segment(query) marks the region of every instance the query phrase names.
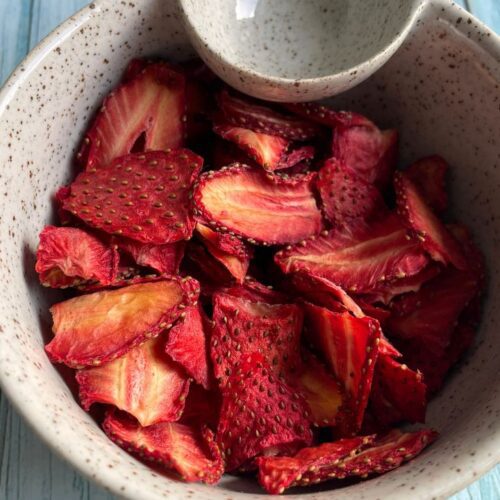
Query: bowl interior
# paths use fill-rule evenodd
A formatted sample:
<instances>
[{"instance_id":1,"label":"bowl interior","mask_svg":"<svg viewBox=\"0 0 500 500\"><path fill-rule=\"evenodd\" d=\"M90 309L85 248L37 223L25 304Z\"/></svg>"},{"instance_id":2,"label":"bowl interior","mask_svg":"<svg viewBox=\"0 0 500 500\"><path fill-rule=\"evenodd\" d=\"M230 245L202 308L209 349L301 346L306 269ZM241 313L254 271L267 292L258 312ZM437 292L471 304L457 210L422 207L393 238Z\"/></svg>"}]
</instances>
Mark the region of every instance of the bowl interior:
<instances>
[{"instance_id":1,"label":"bowl interior","mask_svg":"<svg viewBox=\"0 0 500 500\"><path fill-rule=\"evenodd\" d=\"M322 77L345 71L369 59L380 52L399 35L411 18L416 2L404 0L250 0L182 0L183 8L192 26L204 42L230 64L268 76L292 79L301 79Z\"/></svg>"},{"instance_id":2,"label":"bowl interior","mask_svg":"<svg viewBox=\"0 0 500 500\"><path fill-rule=\"evenodd\" d=\"M73 158L81 135L105 94L114 86L131 57L160 55L176 61L193 55L173 0L139 0L117 4L112 0L103 0L91 5L64 25L26 60L0 96L0 239L0 380L5 391L38 433L77 468L121 496L132 498L234 498L255 496L261 491L254 482L227 476L219 488L195 484L186 485L163 476L141 464L109 441L90 417L75 402L71 388L64 382L65 372L50 365L42 346L50 336L49 305L59 297L40 287L33 267L38 233L52 219L52 193L73 176ZM413 462L385 476L336 490L336 498L424 498L450 494L496 463L500 446L500 390L498 329L500 321L500 263L496 257L500 241L500 221L498 131L499 42L480 27L464 27L458 20L461 12L445 3L429 8L419 21L419 26L390 62L362 85L334 100L337 106L364 112L384 126L397 127L401 133L401 164L406 164L419 156L439 152L452 164L453 214L469 225L486 254L490 276L489 294L478 342L441 394L431 403L428 422L442 433L441 439ZM307 493L310 498L330 498L325 486Z\"/></svg>"}]
</instances>

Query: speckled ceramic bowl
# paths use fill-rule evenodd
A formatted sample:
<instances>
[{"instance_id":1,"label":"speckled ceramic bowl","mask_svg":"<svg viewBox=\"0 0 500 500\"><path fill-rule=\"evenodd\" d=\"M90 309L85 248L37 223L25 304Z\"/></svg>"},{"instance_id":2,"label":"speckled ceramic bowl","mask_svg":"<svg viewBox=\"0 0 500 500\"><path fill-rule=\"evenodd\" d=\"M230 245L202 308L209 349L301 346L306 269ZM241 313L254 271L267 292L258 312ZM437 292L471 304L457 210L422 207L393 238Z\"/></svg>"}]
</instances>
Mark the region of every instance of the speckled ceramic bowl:
<instances>
[{"instance_id":1,"label":"speckled ceramic bowl","mask_svg":"<svg viewBox=\"0 0 500 500\"><path fill-rule=\"evenodd\" d=\"M424 0L179 0L180 9L184 19L187 33L196 50L213 71L238 90L262 99L285 102L318 100L348 90L363 81L383 65L399 47L425 4Z\"/></svg>"},{"instance_id":2,"label":"speckled ceramic bowl","mask_svg":"<svg viewBox=\"0 0 500 500\"><path fill-rule=\"evenodd\" d=\"M152 54L178 59L192 54L173 0L135 0L131 2L100 0L70 19L38 46L16 71L0 94L0 353L0 380L4 391L33 428L52 447L80 471L118 495L132 499L246 499L262 495L256 483L227 476L219 487L182 483L157 474L112 444L88 415L77 404L58 371L51 365L43 350L44 340L51 334L47 306L58 297L40 287L33 268L38 231L52 218L51 194L72 176L71 162L80 137L99 101L118 80L129 58ZM490 469L500 459L500 309L495 306L500 303L500 202L499 119L500 43L497 37L464 11L444 0L429 4L417 20L403 45L383 68L358 87L336 99L338 106L365 112L383 125L397 127L401 132L401 161L405 163L426 153L441 152L453 166L453 211L473 229L487 257L490 274L489 294L483 322L477 344L429 408L428 423L441 432L441 438L414 461L382 477L335 491L335 499L425 499L447 497ZM330 499L332 494L319 489L308 492L309 499Z\"/></svg>"}]
</instances>

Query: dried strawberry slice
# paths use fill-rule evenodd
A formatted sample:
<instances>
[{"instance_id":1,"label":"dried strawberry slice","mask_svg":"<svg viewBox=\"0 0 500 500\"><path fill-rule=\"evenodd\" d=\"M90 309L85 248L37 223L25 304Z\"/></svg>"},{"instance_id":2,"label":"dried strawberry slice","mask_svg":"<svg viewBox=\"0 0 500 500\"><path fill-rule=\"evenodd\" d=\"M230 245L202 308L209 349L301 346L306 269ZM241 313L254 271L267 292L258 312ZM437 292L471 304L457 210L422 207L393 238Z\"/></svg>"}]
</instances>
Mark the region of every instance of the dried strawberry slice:
<instances>
[{"instance_id":1,"label":"dried strawberry slice","mask_svg":"<svg viewBox=\"0 0 500 500\"><path fill-rule=\"evenodd\" d=\"M313 159L315 154L315 150L313 146L301 146L303 147L296 148L292 150L286 155L282 159L277 169L282 170L286 169L290 170L293 167L299 165L306 165Z\"/></svg>"},{"instance_id":2,"label":"dried strawberry slice","mask_svg":"<svg viewBox=\"0 0 500 500\"><path fill-rule=\"evenodd\" d=\"M234 144L223 140L218 137L214 137L212 142L211 153L210 157L211 161L209 162L211 167L216 170L234 163L241 163L260 169L259 165Z\"/></svg>"},{"instance_id":3,"label":"dried strawberry slice","mask_svg":"<svg viewBox=\"0 0 500 500\"><path fill-rule=\"evenodd\" d=\"M224 470L221 453L214 439L213 433L207 428L200 430L190 426L178 423L161 423L146 427L142 427L125 416L119 415L114 412L108 412L103 423L104 430L109 437L122 448L144 460L157 463L163 469L176 471L184 481L193 482L202 481L208 484L216 484L220 479Z\"/></svg>"},{"instance_id":4,"label":"dried strawberry slice","mask_svg":"<svg viewBox=\"0 0 500 500\"><path fill-rule=\"evenodd\" d=\"M202 158L187 150L180 149L167 152L152 152L133 154L117 159L104 169L92 169L80 174L71 186L71 197L64 202L63 207L90 225L109 233L121 235L146 243L157 244L173 243L190 237L194 228L189 208L189 192L191 184L200 171L203 162Z\"/></svg>"},{"instance_id":5,"label":"dried strawberry slice","mask_svg":"<svg viewBox=\"0 0 500 500\"><path fill-rule=\"evenodd\" d=\"M317 427L334 426L336 422L336 417L339 412L343 402L343 394L341 386L337 379L319 362L315 356L304 351L303 356L304 360L303 369L297 380L297 386L305 398L311 411L310 422Z\"/></svg>"},{"instance_id":6,"label":"dried strawberry slice","mask_svg":"<svg viewBox=\"0 0 500 500\"><path fill-rule=\"evenodd\" d=\"M276 253L275 260L284 273L301 272L328 279L348 292L361 294L368 293L381 282L399 277L411 276L419 272L427 265L428 259L418 242L409 237L408 232L397 218L391 214L383 220L377 221L368 226L364 224L347 228L337 228L316 238L311 238L302 243Z\"/></svg>"},{"instance_id":7,"label":"dried strawberry slice","mask_svg":"<svg viewBox=\"0 0 500 500\"><path fill-rule=\"evenodd\" d=\"M249 99L241 96L235 97L225 90L217 95L217 101L225 119L233 125L246 128L261 133L279 136L289 140L296 140L301 141L311 139L317 136L321 130L319 126L311 122L292 116L285 115L260 104L256 104Z\"/></svg>"},{"instance_id":8,"label":"dried strawberry slice","mask_svg":"<svg viewBox=\"0 0 500 500\"><path fill-rule=\"evenodd\" d=\"M171 328L168 334L168 340L165 347L166 353L183 367L194 379L198 383L207 389L209 384L208 365L208 358L206 332L208 332L208 319L204 317L204 313L200 305L186 308L184 317Z\"/></svg>"},{"instance_id":9,"label":"dried strawberry slice","mask_svg":"<svg viewBox=\"0 0 500 500\"><path fill-rule=\"evenodd\" d=\"M364 447L358 449L336 462L332 461L319 465L317 469L304 471L301 481L296 484L303 485L314 484L334 478L341 479L351 476L364 478L371 474L382 474L394 469L415 457L438 437L438 433L432 430L424 429L413 432L404 433L399 430L395 429ZM372 441L372 436L368 436L368 441Z\"/></svg>"},{"instance_id":10,"label":"dried strawberry slice","mask_svg":"<svg viewBox=\"0 0 500 500\"><path fill-rule=\"evenodd\" d=\"M397 278L379 283L369 294L362 296L367 302L388 304L397 296L410 292L418 292L424 284L437 276L441 272L442 268L439 264L432 263L416 274L401 278Z\"/></svg>"},{"instance_id":11,"label":"dried strawberry slice","mask_svg":"<svg viewBox=\"0 0 500 500\"><path fill-rule=\"evenodd\" d=\"M337 159L333 158L326 161L318 173L317 187L322 201L322 207L325 217L335 225L347 226L354 221L360 220L368 222L372 219L387 211L383 200L378 189L344 166Z\"/></svg>"},{"instance_id":12,"label":"dried strawberry slice","mask_svg":"<svg viewBox=\"0 0 500 500\"><path fill-rule=\"evenodd\" d=\"M188 277L183 280L173 278L146 283L136 284L114 290L97 292L70 299L52 306L54 339L45 347L52 361L79 367L97 365L114 359L150 338L155 337L162 331L170 328L182 313L183 309L197 300L198 283Z\"/></svg>"},{"instance_id":13,"label":"dried strawberry slice","mask_svg":"<svg viewBox=\"0 0 500 500\"><path fill-rule=\"evenodd\" d=\"M383 355L388 356L394 358L399 358L403 356L390 342L385 336L382 331L381 333L379 345L379 356ZM378 319L374 316L370 316L374 319Z\"/></svg>"},{"instance_id":14,"label":"dried strawberry slice","mask_svg":"<svg viewBox=\"0 0 500 500\"><path fill-rule=\"evenodd\" d=\"M454 237L426 204L421 194L416 186L407 174L403 172L397 172L394 177L394 184L396 192L397 203L399 212L410 228L416 232L424 247L434 260L446 264L451 263L457 268L463 270L467 268L467 263L459 244Z\"/></svg>"},{"instance_id":15,"label":"dried strawberry slice","mask_svg":"<svg viewBox=\"0 0 500 500\"><path fill-rule=\"evenodd\" d=\"M380 131L373 123L362 125L352 124L340 125L334 129L332 152L335 158L352 170L367 182L383 189L388 185L396 166L398 135L395 130Z\"/></svg>"},{"instance_id":16,"label":"dried strawberry slice","mask_svg":"<svg viewBox=\"0 0 500 500\"><path fill-rule=\"evenodd\" d=\"M36 270L39 274L41 283L45 286L57 288L65 288L71 286L75 286L87 281L96 281L103 285L108 285L115 279L118 273L119 256L115 249L104 244L98 238L79 228L46 226L39 235L40 240L37 252Z\"/></svg>"},{"instance_id":17,"label":"dried strawberry slice","mask_svg":"<svg viewBox=\"0 0 500 500\"><path fill-rule=\"evenodd\" d=\"M427 157L423 158L414 163L405 171L406 175L410 178L419 190L426 203L437 213L445 211L448 205L448 196L446 190L446 174L449 167L446 161L441 157L437 155Z\"/></svg>"},{"instance_id":18,"label":"dried strawberry slice","mask_svg":"<svg viewBox=\"0 0 500 500\"><path fill-rule=\"evenodd\" d=\"M165 63L147 65L135 78L122 84L105 99L101 109L88 132L78 155L79 163L88 170L99 167L104 167L117 158L130 153L140 137L144 133L144 150L163 150L181 147L184 137L185 91L185 78Z\"/></svg>"},{"instance_id":19,"label":"dried strawberry slice","mask_svg":"<svg viewBox=\"0 0 500 500\"><path fill-rule=\"evenodd\" d=\"M330 128L334 128L338 126L348 127L357 126L361 126L374 127L373 123L364 116L354 112L346 111L337 111L327 106L319 104L315 102L305 102L303 103L286 103L282 104L287 110L301 117L325 126Z\"/></svg>"},{"instance_id":20,"label":"dried strawberry slice","mask_svg":"<svg viewBox=\"0 0 500 500\"><path fill-rule=\"evenodd\" d=\"M400 363L389 356L379 353L375 368L375 370L370 398L370 411L377 421L388 427L405 421L413 423L418 422L425 422L425 416L427 403L426 392L426 386L422 379L422 374L409 369L406 365Z\"/></svg>"},{"instance_id":21,"label":"dried strawberry slice","mask_svg":"<svg viewBox=\"0 0 500 500\"><path fill-rule=\"evenodd\" d=\"M307 329L307 337L323 356L325 360L333 371L346 396L346 401L342 409L342 419L338 422L340 433L344 435L349 434L353 435L360 429L368 400L372 382L374 366L377 357L381 331L377 321L367 317L363 318L356 318L347 312L343 313L332 312L328 309L305 303L304 307Z\"/></svg>"},{"instance_id":22,"label":"dried strawberry slice","mask_svg":"<svg viewBox=\"0 0 500 500\"><path fill-rule=\"evenodd\" d=\"M200 223L198 223L196 227L198 233L211 255L224 265L231 274L235 277L238 282L242 283L247 273L250 262L253 255L253 250L250 246L234 236L224 233L219 233Z\"/></svg>"},{"instance_id":23,"label":"dried strawberry slice","mask_svg":"<svg viewBox=\"0 0 500 500\"><path fill-rule=\"evenodd\" d=\"M178 273L180 264L184 255L185 247L185 242L169 243L161 245L142 243L135 240L125 238L115 237L113 241L119 249L130 255L137 265L150 268L163 274L169 274L174 275Z\"/></svg>"},{"instance_id":24,"label":"dried strawberry slice","mask_svg":"<svg viewBox=\"0 0 500 500\"><path fill-rule=\"evenodd\" d=\"M313 472L330 467L346 457L354 455L370 443L374 439L370 436L343 439L330 443L325 443L318 446L302 449L294 457L260 457L256 459L259 468L258 479L263 488L270 494L281 494L288 488L300 484L307 484L311 481L302 481L304 474Z\"/></svg>"},{"instance_id":25,"label":"dried strawberry slice","mask_svg":"<svg viewBox=\"0 0 500 500\"><path fill-rule=\"evenodd\" d=\"M112 404L134 416L142 426L147 426L162 422L178 421L182 413L189 388L189 380L180 367L173 362L164 352L164 340L161 336L129 351L123 356L102 366L83 369L77 372L76 378L80 386L79 393L81 404L87 411L93 403L101 403Z\"/></svg>"},{"instance_id":26,"label":"dried strawberry slice","mask_svg":"<svg viewBox=\"0 0 500 500\"><path fill-rule=\"evenodd\" d=\"M215 172L207 172L201 176L194 189L195 213L204 221L209 221L211 228L220 231L228 231L240 236L252 243L273 244L294 243L319 232L322 225L320 212L317 207L311 187L313 176L303 176L287 179L267 175L263 172L244 165L235 164ZM290 225L290 219L295 222Z\"/></svg>"},{"instance_id":27,"label":"dried strawberry slice","mask_svg":"<svg viewBox=\"0 0 500 500\"><path fill-rule=\"evenodd\" d=\"M449 343L452 332L460 314L475 296L479 289L479 279L474 274L460 271L450 268L422 286L418 292L404 295L392 302L392 316L387 323L387 327L391 334L403 340L416 340L425 349L434 351L438 355L444 352Z\"/></svg>"},{"instance_id":28,"label":"dried strawberry slice","mask_svg":"<svg viewBox=\"0 0 500 500\"><path fill-rule=\"evenodd\" d=\"M295 304L278 304L274 305L261 302L252 302L248 300L223 293L217 293L213 298L214 309L213 314L214 327L211 339L211 356L214 367L214 373L221 386L225 385L228 377L238 367L241 357L252 352L260 352L278 376L293 372L298 373L300 362L299 344L303 321L303 315L301 309Z\"/></svg>"},{"instance_id":29,"label":"dried strawberry slice","mask_svg":"<svg viewBox=\"0 0 500 500\"><path fill-rule=\"evenodd\" d=\"M222 391L223 402L216 436L223 453L228 471L234 470L256 456L274 454L278 453L282 450L298 449L312 443L312 435L308 419L309 411L301 395L293 390L276 376L261 354L253 353L242 360L236 372L231 375Z\"/></svg>"},{"instance_id":30,"label":"dried strawberry slice","mask_svg":"<svg viewBox=\"0 0 500 500\"><path fill-rule=\"evenodd\" d=\"M214 125L214 131L223 138L236 144L251 158L267 170L273 171L278 168L283 159L290 144L287 140L280 137L267 134L258 133L248 129L231 125L222 124Z\"/></svg>"},{"instance_id":31,"label":"dried strawberry slice","mask_svg":"<svg viewBox=\"0 0 500 500\"><path fill-rule=\"evenodd\" d=\"M299 272L291 276L291 281L294 288L299 294L310 302L320 306L328 308L332 310L340 312L344 309L350 312L357 317L362 317L365 315L363 311L360 307L343 289L326 278L314 276L305 272Z\"/></svg>"}]
</instances>

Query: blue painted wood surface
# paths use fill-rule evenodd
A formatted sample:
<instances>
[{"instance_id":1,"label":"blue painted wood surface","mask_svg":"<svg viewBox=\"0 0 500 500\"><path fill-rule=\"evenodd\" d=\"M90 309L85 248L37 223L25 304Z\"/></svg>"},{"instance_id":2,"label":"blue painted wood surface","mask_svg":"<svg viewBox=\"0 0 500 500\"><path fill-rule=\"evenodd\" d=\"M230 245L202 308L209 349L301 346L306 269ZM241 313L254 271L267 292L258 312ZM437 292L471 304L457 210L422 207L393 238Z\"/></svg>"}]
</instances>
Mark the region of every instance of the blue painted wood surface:
<instances>
[{"instance_id":1,"label":"blue painted wood surface","mask_svg":"<svg viewBox=\"0 0 500 500\"><path fill-rule=\"evenodd\" d=\"M13 500L112 500L112 496L97 486L83 478L55 456L26 426L0 392L0 499ZM0 0L0 85L31 48L63 20L85 5L87 0ZM500 500L500 465L479 480L453 497L452 500ZM463 0L458 2L495 30L500 33L500 0Z\"/></svg>"}]
</instances>

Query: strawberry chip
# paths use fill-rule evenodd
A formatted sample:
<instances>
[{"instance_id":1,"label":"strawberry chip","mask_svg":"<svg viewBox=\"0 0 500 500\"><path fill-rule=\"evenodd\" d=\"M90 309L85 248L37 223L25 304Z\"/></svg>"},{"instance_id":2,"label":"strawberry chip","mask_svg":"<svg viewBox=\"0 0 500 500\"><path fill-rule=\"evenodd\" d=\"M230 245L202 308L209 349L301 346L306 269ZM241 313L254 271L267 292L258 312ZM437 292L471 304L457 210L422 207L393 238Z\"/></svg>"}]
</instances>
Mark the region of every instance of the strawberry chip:
<instances>
[{"instance_id":1,"label":"strawberry chip","mask_svg":"<svg viewBox=\"0 0 500 500\"><path fill-rule=\"evenodd\" d=\"M134 154L119 158L104 169L92 169L80 174L71 185L71 195L64 203L63 207L91 226L113 234L121 235L145 243L158 244L173 243L190 237L195 226L190 216L188 196L192 181L200 171L203 161L200 157L189 151L180 149L169 152L154 152Z\"/></svg>"},{"instance_id":2,"label":"strawberry chip","mask_svg":"<svg viewBox=\"0 0 500 500\"><path fill-rule=\"evenodd\" d=\"M225 386L222 390L223 399L220 418L216 436L225 458L226 470L230 471L236 469L254 457L264 454L274 454L292 449L296 450L313 442L308 418L310 413L301 395L279 380L274 371L265 361L261 354L255 353L244 357L235 372L229 377Z\"/></svg>"},{"instance_id":3,"label":"strawberry chip","mask_svg":"<svg viewBox=\"0 0 500 500\"><path fill-rule=\"evenodd\" d=\"M273 244L294 243L319 232L322 227L321 214L316 204L311 186L313 176L303 176L287 179L271 175L244 165L234 164L215 172L211 171L203 174L196 183L194 191L195 212L201 220L208 221L212 228L223 232L228 231L245 239L250 243ZM294 225L290 224L289 220L294 220Z\"/></svg>"},{"instance_id":4,"label":"strawberry chip","mask_svg":"<svg viewBox=\"0 0 500 500\"><path fill-rule=\"evenodd\" d=\"M88 170L106 166L117 158L131 153L138 140L144 133L144 143L141 150L163 150L182 146L184 137L185 89L185 78L165 63L156 63L139 68L138 65L128 71L129 78L133 75L133 71L140 71L134 77L124 83L106 98L95 120L85 138L78 155L79 163Z\"/></svg>"},{"instance_id":5,"label":"strawberry chip","mask_svg":"<svg viewBox=\"0 0 500 500\"><path fill-rule=\"evenodd\" d=\"M118 273L119 256L114 248L106 245L94 236L81 229L65 227L46 226L40 234L40 241L37 252L36 270L39 274L41 283L45 286L57 288L63 288L80 285L84 282L97 282L104 286L113 282Z\"/></svg>"},{"instance_id":6,"label":"strawberry chip","mask_svg":"<svg viewBox=\"0 0 500 500\"><path fill-rule=\"evenodd\" d=\"M207 342L206 333L209 327L208 322L200 305L188 307L181 315L181 319L172 327L168 333L168 340L165 347L166 353L174 360L180 364L194 379L198 383L208 390L209 383L208 360Z\"/></svg>"},{"instance_id":7,"label":"strawberry chip","mask_svg":"<svg viewBox=\"0 0 500 500\"><path fill-rule=\"evenodd\" d=\"M93 403L103 403L112 404L134 416L142 426L147 426L162 422L178 421L182 413L189 388L189 380L180 367L169 358L163 351L164 339L159 337L148 341L138 347L132 349L117 359L101 366L83 369L78 371L76 377L80 387L79 395L83 408L88 410Z\"/></svg>"},{"instance_id":8,"label":"strawberry chip","mask_svg":"<svg viewBox=\"0 0 500 500\"><path fill-rule=\"evenodd\" d=\"M220 451L214 440L213 434L208 428L204 428L200 431L190 426L178 423L161 423L146 427L142 427L128 418L109 411L103 423L104 430L109 437L120 446L144 460L154 462L164 469L176 471L184 481L191 482L203 481L208 484L216 484L222 475L224 469Z\"/></svg>"},{"instance_id":9,"label":"strawberry chip","mask_svg":"<svg viewBox=\"0 0 500 500\"><path fill-rule=\"evenodd\" d=\"M53 362L60 362L75 367L99 365L120 356L150 338L156 337L162 331L171 327L182 313L183 309L195 301L198 293L197 283L190 279L183 281L174 278L137 284L108 291L100 291L70 299L52 306L51 311L54 323L53 330L55 337L45 348Z\"/></svg>"},{"instance_id":10,"label":"strawberry chip","mask_svg":"<svg viewBox=\"0 0 500 500\"><path fill-rule=\"evenodd\" d=\"M214 327L211 338L211 355L215 375L221 386L225 385L229 376L237 369L241 358L253 352L260 352L265 360L277 375L285 375L289 373L298 373L300 366L299 344L303 321L303 313L297 305L291 304L268 304L261 302L252 302L248 300L223 293L217 293L213 299L214 310L213 315Z\"/></svg>"}]
</instances>

